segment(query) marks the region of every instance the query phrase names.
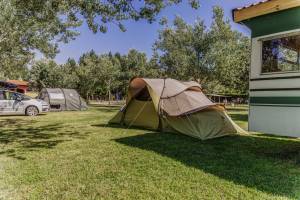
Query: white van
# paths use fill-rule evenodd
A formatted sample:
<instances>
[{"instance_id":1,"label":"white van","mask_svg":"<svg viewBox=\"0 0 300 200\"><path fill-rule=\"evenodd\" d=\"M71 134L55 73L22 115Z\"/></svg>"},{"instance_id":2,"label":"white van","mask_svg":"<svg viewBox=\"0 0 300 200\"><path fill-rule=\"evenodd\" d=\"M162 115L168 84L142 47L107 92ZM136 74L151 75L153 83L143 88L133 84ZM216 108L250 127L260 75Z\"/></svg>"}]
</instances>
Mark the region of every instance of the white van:
<instances>
[{"instance_id":1,"label":"white van","mask_svg":"<svg viewBox=\"0 0 300 200\"><path fill-rule=\"evenodd\" d=\"M38 99L33 99L30 97L20 93L8 91L9 90L1 90L0 88L0 115L20 115L35 116L39 114L39 113L48 112L49 110L49 105L48 103Z\"/></svg>"}]
</instances>

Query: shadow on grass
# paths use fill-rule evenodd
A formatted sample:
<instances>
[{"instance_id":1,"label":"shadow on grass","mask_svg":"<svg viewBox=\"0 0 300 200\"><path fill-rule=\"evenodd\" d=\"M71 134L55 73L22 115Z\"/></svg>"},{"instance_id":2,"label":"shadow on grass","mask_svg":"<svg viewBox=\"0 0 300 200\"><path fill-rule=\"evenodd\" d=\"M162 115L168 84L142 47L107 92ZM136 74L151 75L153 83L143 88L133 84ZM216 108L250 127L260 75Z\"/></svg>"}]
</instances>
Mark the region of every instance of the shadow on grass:
<instances>
[{"instance_id":1,"label":"shadow on grass","mask_svg":"<svg viewBox=\"0 0 300 200\"><path fill-rule=\"evenodd\" d=\"M53 148L60 143L72 140L73 139L82 139L86 137L88 133L83 133L76 130L71 130L64 128L63 124L57 123L45 125L37 126L35 125L36 121L34 120L28 121L20 119L0 119L0 126L4 128L2 128L0 134L0 153L14 158L21 159L27 159L23 156L29 151L35 151L41 149L48 149Z\"/></svg>"},{"instance_id":2,"label":"shadow on grass","mask_svg":"<svg viewBox=\"0 0 300 200\"><path fill-rule=\"evenodd\" d=\"M132 130L144 130L145 132L145 130L156 132L149 128L146 128L138 126L130 125L132 126L118 124L110 123L104 123L102 124L97 124L91 125L95 127L108 128L115 128L122 129L127 130L125 129Z\"/></svg>"},{"instance_id":3,"label":"shadow on grass","mask_svg":"<svg viewBox=\"0 0 300 200\"><path fill-rule=\"evenodd\" d=\"M295 197L296 192L299 188L300 167L300 142L296 140L281 139L277 139L273 137L261 136L234 136L205 141L200 141L196 139L177 134L161 133L145 133L147 134L135 136L116 139L116 142L129 146L155 152L173 159L193 167L227 180L239 184L272 194L288 197Z\"/></svg>"}]
</instances>

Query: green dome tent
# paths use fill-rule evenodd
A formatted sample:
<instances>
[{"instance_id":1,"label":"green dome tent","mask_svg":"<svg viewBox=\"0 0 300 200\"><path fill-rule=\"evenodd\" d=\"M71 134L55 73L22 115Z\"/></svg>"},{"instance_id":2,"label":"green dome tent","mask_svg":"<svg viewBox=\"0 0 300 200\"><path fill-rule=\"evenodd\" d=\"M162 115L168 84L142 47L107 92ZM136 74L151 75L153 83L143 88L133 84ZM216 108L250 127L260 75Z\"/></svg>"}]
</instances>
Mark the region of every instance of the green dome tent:
<instances>
[{"instance_id":1,"label":"green dome tent","mask_svg":"<svg viewBox=\"0 0 300 200\"><path fill-rule=\"evenodd\" d=\"M199 84L195 82L183 82L172 79L157 79L135 78L130 82L126 104L110 121L109 123L116 123L128 126L136 126L155 130L177 132L204 140L233 134L244 133L246 132L235 124L227 114L224 108L216 105L207 98L203 93Z\"/></svg>"},{"instance_id":2,"label":"green dome tent","mask_svg":"<svg viewBox=\"0 0 300 200\"><path fill-rule=\"evenodd\" d=\"M85 110L88 108L86 103L84 99L79 95L77 91L73 89L57 88L43 88L39 94L37 98L45 101L49 103L51 112L52 111L76 111Z\"/></svg>"}]
</instances>

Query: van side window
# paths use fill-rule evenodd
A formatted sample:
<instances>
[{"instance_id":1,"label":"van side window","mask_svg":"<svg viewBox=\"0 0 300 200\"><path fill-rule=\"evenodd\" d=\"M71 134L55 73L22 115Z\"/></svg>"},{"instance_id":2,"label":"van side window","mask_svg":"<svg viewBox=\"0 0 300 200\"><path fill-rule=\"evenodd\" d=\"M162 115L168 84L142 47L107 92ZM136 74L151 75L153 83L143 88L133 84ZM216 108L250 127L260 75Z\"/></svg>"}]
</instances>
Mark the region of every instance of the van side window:
<instances>
[{"instance_id":1,"label":"van side window","mask_svg":"<svg viewBox=\"0 0 300 200\"><path fill-rule=\"evenodd\" d=\"M10 92L6 91L0 91L0 100L11 100L11 96Z\"/></svg>"},{"instance_id":2,"label":"van side window","mask_svg":"<svg viewBox=\"0 0 300 200\"><path fill-rule=\"evenodd\" d=\"M18 96L18 94L16 93L10 93L9 96L10 100L16 100Z\"/></svg>"},{"instance_id":3,"label":"van side window","mask_svg":"<svg viewBox=\"0 0 300 200\"><path fill-rule=\"evenodd\" d=\"M4 91L4 100L10 100L10 93L6 91Z\"/></svg>"},{"instance_id":4,"label":"van side window","mask_svg":"<svg viewBox=\"0 0 300 200\"><path fill-rule=\"evenodd\" d=\"M5 92L6 100L16 100L18 96L21 96L19 94L12 92Z\"/></svg>"},{"instance_id":5,"label":"van side window","mask_svg":"<svg viewBox=\"0 0 300 200\"><path fill-rule=\"evenodd\" d=\"M0 100L5 100L5 96L4 91L0 91Z\"/></svg>"}]
</instances>

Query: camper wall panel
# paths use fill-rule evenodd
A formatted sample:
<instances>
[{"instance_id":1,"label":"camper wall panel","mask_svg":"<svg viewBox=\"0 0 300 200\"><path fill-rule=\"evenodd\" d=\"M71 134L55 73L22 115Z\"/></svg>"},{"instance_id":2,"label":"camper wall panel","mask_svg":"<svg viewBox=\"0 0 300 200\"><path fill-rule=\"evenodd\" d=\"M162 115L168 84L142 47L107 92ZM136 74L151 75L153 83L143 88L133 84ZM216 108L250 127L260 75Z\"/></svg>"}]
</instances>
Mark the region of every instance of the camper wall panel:
<instances>
[{"instance_id":1,"label":"camper wall panel","mask_svg":"<svg viewBox=\"0 0 300 200\"><path fill-rule=\"evenodd\" d=\"M294 96L287 97L279 96L270 96L266 97L250 97L250 104L253 105L269 105L286 107L289 106L296 106L296 107L300 106L300 97Z\"/></svg>"},{"instance_id":2,"label":"camper wall panel","mask_svg":"<svg viewBox=\"0 0 300 200\"><path fill-rule=\"evenodd\" d=\"M250 97L296 97L300 97L300 89L296 89L298 90L267 90L255 91L251 91L250 89Z\"/></svg>"},{"instance_id":3,"label":"camper wall panel","mask_svg":"<svg viewBox=\"0 0 300 200\"><path fill-rule=\"evenodd\" d=\"M280 89L284 90L291 89L295 88L296 90L300 88L300 78L292 78L288 79L280 79L260 80L250 81L250 83L249 87L250 91L261 90L265 89L266 90L271 89Z\"/></svg>"},{"instance_id":4,"label":"camper wall panel","mask_svg":"<svg viewBox=\"0 0 300 200\"><path fill-rule=\"evenodd\" d=\"M276 87L276 85L271 85L274 87L269 87L254 89L250 89L249 98L250 105L270 105L286 107L287 106L291 106L295 107L300 105L300 88L293 87L285 88L281 88L281 86L279 83L280 87ZM273 81L272 84L274 84L278 81ZM266 83L265 86L267 85Z\"/></svg>"},{"instance_id":5,"label":"camper wall panel","mask_svg":"<svg viewBox=\"0 0 300 200\"><path fill-rule=\"evenodd\" d=\"M262 61L261 63L262 57L261 51L262 47L262 43L259 40L259 38L253 38L251 44L251 65L250 74L250 78L259 78L261 74L261 67Z\"/></svg>"},{"instance_id":6,"label":"camper wall panel","mask_svg":"<svg viewBox=\"0 0 300 200\"><path fill-rule=\"evenodd\" d=\"M251 29L252 33L252 38L270 34L286 31L300 28L300 7L290 9L281 11L253 18L248 20L244 20L242 23L249 27Z\"/></svg>"},{"instance_id":7,"label":"camper wall panel","mask_svg":"<svg viewBox=\"0 0 300 200\"><path fill-rule=\"evenodd\" d=\"M280 89L278 88L272 89L250 90L250 96L249 100L250 104L249 115L249 131L257 131L261 132L286 136L299 137L300 135L300 122L299 124L300 116L300 89ZM274 84L279 81L273 81L273 85Z\"/></svg>"},{"instance_id":8,"label":"camper wall panel","mask_svg":"<svg viewBox=\"0 0 300 200\"><path fill-rule=\"evenodd\" d=\"M300 107L292 107L270 106L258 106L250 105L249 126L249 130L254 131L273 134L279 135L296 137L300 137Z\"/></svg>"}]
</instances>

